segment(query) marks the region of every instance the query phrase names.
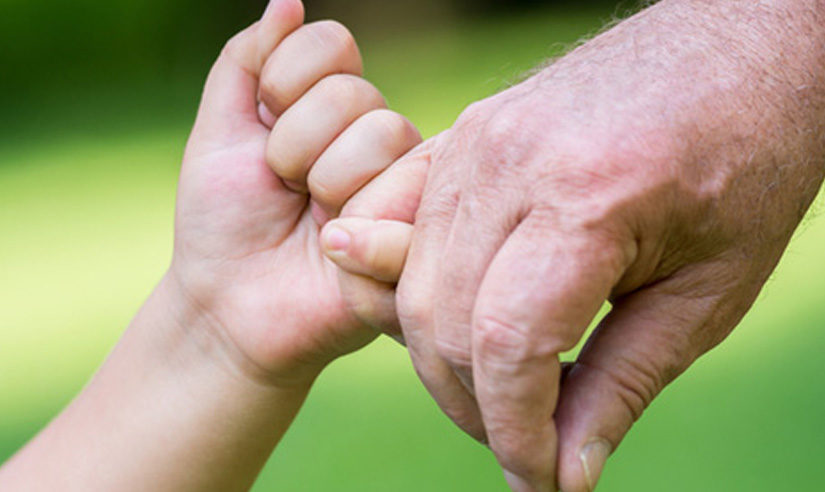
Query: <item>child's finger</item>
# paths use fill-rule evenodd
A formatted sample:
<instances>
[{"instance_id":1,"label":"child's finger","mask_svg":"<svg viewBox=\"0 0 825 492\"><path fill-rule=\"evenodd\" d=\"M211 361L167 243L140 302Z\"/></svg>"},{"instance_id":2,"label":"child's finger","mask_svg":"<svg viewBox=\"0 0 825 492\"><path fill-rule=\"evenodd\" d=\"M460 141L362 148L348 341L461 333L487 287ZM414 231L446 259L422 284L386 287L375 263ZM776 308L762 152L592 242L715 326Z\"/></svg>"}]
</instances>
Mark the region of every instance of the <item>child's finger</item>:
<instances>
[{"instance_id":1,"label":"child's finger","mask_svg":"<svg viewBox=\"0 0 825 492\"><path fill-rule=\"evenodd\" d=\"M390 110L383 109L373 111L362 116L349 127L330 145L312 166L307 179L308 188L312 199L322 207L329 217L336 217L347 200L374 178L421 142L421 136L415 127L403 116Z\"/></svg>"},{"instance_id":2,"label":"child's finger","mask_svg":"<svg viewBox=\"0 0 825 492\"><path fill-rule=\"evenodd\" d=\"M341 217L354 217L400 221L412 224L415 219L431 163L431 153L442 134L429 139L399 159L363 187L347 201L341 212Z\"/></svg>"},{"instance_id":3,"label":"child's finger","mask_svg":"<svg viewBox=\"0 0 825 492\"><path fill-rule=\"evenodd\" d=\"M395 301L395 290L394 285L378 281L369 277L349 273L343 270L338 270L339 282L344 300L351 314L365 324L372 327L377 331L388 335L403 345L404 341L402 331L397 317Z\"/></svg>"},{"instance_id":4,"label":"child's finger","mask_svg":"<svg viewBox=\"0 0 825 492\"><path fill-rule=\"evenodd\" d=\"M358 218L342 218L328 222L321 233L323 252L341 268L347 272L372 278L385 283L396 283L401 275L412 238L413 226L399 221L377 220Z\"/></svg>"},{"instance_id":5,"label":"child's finger","mask_svg":"<svg viewBox=\"0 0 825 492\"><path fill-rule=\"evenodd\" d=\"M347 28L335 21L320 21L300 27L285 38L268 59L263 69L258 97L265 103L272 114L279 116L305 93L310 88L326 76L338 73L361 75L363 69L362 60L356 42Z\"/></svg>"},{"instance_id":6,"label":"child's finger","mask_svg":"<svg viewBox=\"0 0 825 492\"><path fill-rule=\"evenodd\" d=\"M241 123L258 124L258 111L257 102L258 78L268 57L282 40L303 23L304 12L301 0L272 0L261 20L257 22L231 39L226 45L211 71L205 87L197 120L193 132L193 138L207 145L221 145L228 141L237 141L239 132L247 135L248 129Z\"/></svg>"},{"instance_id":7,"label":"child's finger","mask_svg":"<svg viewBox=\"0 0 825 492\"><path fill-rule=\"evenodd\" d=\"M311 165L334 140L353 122L365 113L386 107L386 103L378 90L362 78L350 75L338 74L322 79L282 115L275 124L267 144L266 161L275 172L292 189L306 191L306 179Z\"/></svg>"}]
</instances>

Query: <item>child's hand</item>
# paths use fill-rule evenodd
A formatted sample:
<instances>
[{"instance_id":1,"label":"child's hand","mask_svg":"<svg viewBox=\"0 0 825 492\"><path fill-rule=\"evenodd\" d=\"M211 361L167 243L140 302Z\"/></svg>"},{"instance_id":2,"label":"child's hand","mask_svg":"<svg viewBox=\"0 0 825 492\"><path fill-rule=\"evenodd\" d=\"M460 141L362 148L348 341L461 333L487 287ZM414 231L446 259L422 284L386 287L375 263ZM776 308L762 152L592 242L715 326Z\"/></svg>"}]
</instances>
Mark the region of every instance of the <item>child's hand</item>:
<instances>
[{"instance_id":1,"label":"child's hand","mask_svg":"<svg viewBox=\"0 0 825 492\"><path fill-rule=\"evenodd\" d=\"M318 221L324 221L321 207L313 218L307 194L296 190L311 189L327 214L334 215L353 193L421 140L407 120L385 109L380 93L360 77L361 59L351 35L339 24L324 22L304 26L301 0L272 0L264 18L229 42L211 72L184 160L178 195L174 257L169 270L93 379L58 417L0 469L0 490L87 490L220 491L247 490L302 404L313 379L327 362L372 340L385 327L364 322L373 319L339 289L336 267L321 254ZM288 189L273 169L290 181Z\"/></svg>"},{"instance_id":2,"label":"child's hand","mask_svg":"<svg viewBox=\"0 0 825 492\"><path fill-rule=\"evenodd\" d=\"M345 201L369 180L420 142L420 136L406 119L387 110L379 92L361 77L361 58L351 34L337 23L323 22L302 26L303 10L299 0L273 0L262 20L231 40L212 69L183 163L177 208L175 253L169 275L195 314L207 322L220 349L247 374L263 380L292 384L307 384L331 359L365 345L380 332L351 313L338 285L335 266L324 258L319 245L319 229L303 190L308 188L327 214L335 215ZM322 220L323 213L315 209L315 219Z\"/></svg>"},{"instance_id":3,"label":"child's hand","mask_svg":"<svg viewBox=\"0 0 825 492\"><path fill-rule=\"evenodd\" d=\"M322 232L322 244L325 255L340 267L339 278L341 292L354 314L366 324L383 327L384 331L401 341L395 303L395 286L402 274L413 234L413 225L430 164L430 149L443 136L439 135L429 140L400 159L357 192L343 207L339 218L335 218L326 223Z\"/></svg>"}]
</instances>

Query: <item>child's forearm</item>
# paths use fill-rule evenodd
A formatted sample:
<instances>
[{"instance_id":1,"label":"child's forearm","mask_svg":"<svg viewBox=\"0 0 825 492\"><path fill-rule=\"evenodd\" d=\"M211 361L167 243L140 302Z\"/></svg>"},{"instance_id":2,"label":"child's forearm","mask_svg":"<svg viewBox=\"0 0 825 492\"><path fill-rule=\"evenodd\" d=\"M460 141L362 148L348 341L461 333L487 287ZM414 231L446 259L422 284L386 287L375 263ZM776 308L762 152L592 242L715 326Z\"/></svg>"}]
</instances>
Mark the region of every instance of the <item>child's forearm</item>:
<instances>
[{"instance_id":1,"label":"child's forearm","mask_svg":"<svg viewBox=\"0 0 825 492\"><path fill-rule=\"evenodd\" d=\"M186 304L173 279L167 276L151 296L106 362L81 394L39 435L0 469L0 490L243 490L250 487L261 468L299 409L309 387L277 388L257 381L233 370L235 366L223 358L227 355L196 315L183 308Z\"/></svg>"}]
</instances>

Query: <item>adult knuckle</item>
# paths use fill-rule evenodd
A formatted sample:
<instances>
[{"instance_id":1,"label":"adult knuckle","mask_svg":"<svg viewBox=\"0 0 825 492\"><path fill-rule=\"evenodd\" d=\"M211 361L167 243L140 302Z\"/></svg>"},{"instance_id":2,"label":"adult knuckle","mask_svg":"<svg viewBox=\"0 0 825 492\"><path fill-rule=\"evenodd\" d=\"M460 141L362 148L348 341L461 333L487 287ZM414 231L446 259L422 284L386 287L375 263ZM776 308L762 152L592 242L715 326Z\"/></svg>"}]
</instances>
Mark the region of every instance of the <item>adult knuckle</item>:
<instances>
[{"instance_id":1,"label":"adult knuckle","mask_svg":"<svg viewBox=\"0 0 825 492\"><path fill-rule=\"evenodd\" d=\"M462 117L460 125L456 127L458 141L471 152L475 163L472 179L476 186L500 193L508 186L516 190L520 194L532 184L542 169L542 163L534 149L541 141L526 119L524 111L517 107L490 107L486 102L477 107L470 107Z\"/></svg>"},{"instance_id":2,"label":"adult knuckle","mask_svg":"<svg viewBox=\"0 0 825 492\"><path fill-rule=\"evenodd\" d=\"M524 115L513 109L509 109L498 112L484 124L480 131L479 144L476 148L484 172L479 178L494 178L494 183L498 183L501 176L516 174L520 183L526 180L532 181L543 166L534 164L544 162L536 159L534 149L540 140L536 138L535 132L525 120Z\"/></svg>"},{"instance_id":3,"label":"adult knuckle","mask_svg":"<svg viewBox=\"0 0 825 492\"><path fill-rule=\"evenodd\" d=\"M478 351L479 357L489 360L501 360L516 363L523 362L529 358L529 335L527 330L512 323L503 321L492 315L482 315L477 318L475 322L476 338L478 342Z\"/></svg>"},{"instance_id":4,"label":"adult knuckle","mask_svg":"<svg viewBox=\"0 0 825 492\"><path fill-rule=\"evenodd\" d=\"M667 383L660 371L655 370L643 361L625 359L615 361L610 367L605 367L585 361L581 361L577 363L592 371L600 372L612 387L614 393L621 401L626 408L633 421L638 420L646 409Z\"/></svg>"},{"instance_id":5,"label":"adult knuckle","mask_svg":"<svg viewBox=\"0 0 825 492\"><path fill-rule=\"evenodd\" d=\"M494 369L506 372L518 372L524 367L536 361L545 360L574 347L576 342L574 334L560 331L554 332L538 331L535 327L502 320L498 315L483 314L476 317L474 328L478 345L477 352L479 358L485 361L487 365L495 363Z\"/></svg>"},{"instance_id":6,"label":"adult knuckle","mask_svg":"<svg viewBox=\"0 0 825 492\"><path fill-rule=\"evenodd\" d=\"M513 145L523 132L524 124L523 119L517 117L508 111L502 111L497 113L485 122L480 132L481 140L487 148L499 149L506 148Z\"/></svg>"},{"instance_id":7,"label":"adult knuckle","mask_svg":"<svg viewBox=\"0 0 825 492\"><path fill-rule=\"evenodd\" d=\"M467 369L472 366L472 360L469 348L456 341L452 337L436 336L435 343L435 349L437 354L444 360L454 368Z\"/></svg>"},{"instance_id":8,"label":"adult knuckle","mask_svg":"<svg viewBox=\"0 0 825 492\"><path fill-rule=\"evenodd\" d=\"M428 182L423 194L420 206L416 214L415 222L417 224L421 222L437 222L450 221L455 214L460 202L461 194L462 189L460 183L448 176L437 176Z\"/></svg>"},{"instance_id":9,"label":"adult knuckle","mask_svg":"<svg viewBox=\"0 0 825 492\"><path fill-rule=\"evenodd\" d=\"M403 280L399 285L397 291L397 303L399 319L405 328L419 329L428 325L432 319L433 307L433 299L419 286Z\"/></svg>"},{"instance_id":10,"label":"adult knuckle","mask_svg":"<svg viewBox=\"0 0 825 492\"><path fill-rule=\"evenodd\" d=\"M504 435L497 435L493 444L492 449L498 461L503 468L509 471L529 480L536 480L546 474L546 468L552 464L541 462L539 456L530 447L525 445L525 439L521 434L515 433L504 433Z\"/></svg>"},{"instance_id":11,"label":"adult knuckle","mask_svg":"<svg viewBox=\"0 0 825 492\"><path fill-rule=\"evenodd\" d=\"M457 119L455 126L459 128L476 127L481 125L489 116L492 112L488 102L485 100L474 102L467 106L461 113Z\"/></svg>"}]
</instances>

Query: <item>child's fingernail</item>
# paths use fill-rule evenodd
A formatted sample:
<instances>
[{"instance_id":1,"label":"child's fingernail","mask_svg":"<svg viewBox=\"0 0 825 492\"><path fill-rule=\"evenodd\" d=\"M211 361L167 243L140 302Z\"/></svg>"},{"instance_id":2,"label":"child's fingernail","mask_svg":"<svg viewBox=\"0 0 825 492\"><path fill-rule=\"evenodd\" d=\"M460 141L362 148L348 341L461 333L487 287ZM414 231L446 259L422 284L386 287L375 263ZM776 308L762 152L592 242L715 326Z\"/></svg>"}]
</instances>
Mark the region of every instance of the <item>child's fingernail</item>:
<instances>
[{"instance_id":1,"label":"child's fingernail","mask_svg":"<svg viewBox=\"0 0 825 492\"><path fill-rule=\"evenodd\" d=\"M349 247L351 240L350 234L342 229L337 227L332 227L325 232L325 243L328 250L340 252L346 251Z\"/></svg>"},{"instance_id":2,"label":"child's fingernail","mask_svg":"<svg viewBox=\"0 0 825 492\"><path fill-rule=\"evenodd\" d=\"M298 181L283 179L285 186L292 191L299 193L307 193L307 188L305 184Z\"/></svg>"},{"instance_id":3,"label":"child's fingernail","mask_svg":"<svg viewBox=\"0 0 825 492\"><path fill-rule=\"evenodd\" d=\"M273 4L277 2L279 0L270 0L268 3L262 16L262 18L267 16L267 15L271 10L273 6Z\"/></svg>"},{"instance_id":4,"label":"child's fingernail","mask_svg":"<svg viewBox=\"0 0 825 492\"><path fill-rule=\"evenodd\" d=\"M311 214L316 223L321 227L331 220L330 214L325 211L320 205L313 201L311 204Z\"/></svg>"}]
</instances>

